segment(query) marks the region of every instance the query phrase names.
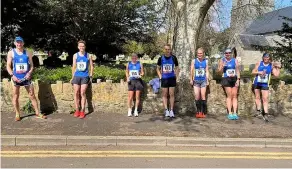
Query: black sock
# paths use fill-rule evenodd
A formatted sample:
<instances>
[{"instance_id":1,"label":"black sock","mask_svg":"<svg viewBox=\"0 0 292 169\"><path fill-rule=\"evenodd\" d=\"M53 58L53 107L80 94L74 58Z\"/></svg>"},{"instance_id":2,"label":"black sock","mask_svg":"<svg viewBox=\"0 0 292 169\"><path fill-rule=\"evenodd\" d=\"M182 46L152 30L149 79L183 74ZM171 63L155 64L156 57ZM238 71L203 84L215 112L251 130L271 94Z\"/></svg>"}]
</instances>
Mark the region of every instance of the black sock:
<instances>
[{"instance_id":1,"label":"black sock","mask_svg":"<svg viewBox=\"0 0 292 169\"><path fill-rule=\"evenodd\" d=\"M207 106L206 101L207 100L201 100L201 109L204 114L206 113Z\"/></svg>"},{"instance_id":2,"label":"black sock","mask_svg":"<svg viewBox=\"0 0 292 169\"><path fill-rule=\"evenodd\" d=\"M197 100L195 101L196 103L197 113L201 112L201 100Z\"/></svg>"}]
</instances>

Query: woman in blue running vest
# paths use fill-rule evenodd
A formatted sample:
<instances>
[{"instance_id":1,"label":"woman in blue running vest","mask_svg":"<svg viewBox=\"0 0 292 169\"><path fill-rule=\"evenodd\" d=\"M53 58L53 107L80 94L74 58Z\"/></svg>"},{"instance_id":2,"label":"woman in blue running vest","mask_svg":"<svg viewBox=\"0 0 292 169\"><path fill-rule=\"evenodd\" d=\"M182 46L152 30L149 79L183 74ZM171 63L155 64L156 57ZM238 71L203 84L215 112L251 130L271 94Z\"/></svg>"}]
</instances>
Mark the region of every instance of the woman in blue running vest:
<instances>
[{"instance_id":1,"label":"woman in blue running vest","mask_svg":"<svg viewBox=\"0 0 292 169\"><path fill-rule=\"evenodd\" d=\"M13 89L13 105L16 112L15 121L19 121L21 120L20 113L19 102L19 98L20 86L24 86L28 93L37 117L38 118L47 119L45 118L47 117L40 113L34 91L34 88L31 82L32 74L34 67L32 57L32 53L24 49L24 43L23 38L19 37L16 37L14 43L16 47L16 48L8 52L7 59L7 70L10 75L12 80L14 84Z\"/></svg>"},{"instance_id":2,"label":"woman in blue running vest","mask_svg":"<svg viewBox=\"0 0 292 169\"><path fill-rule=\"evenodd\" d=\"M258 62L252 72L252 73L257 76L254 78L253 86L255 94L255 101L257 109L257 113L256 116L261 116L265 119L264 120L268 121L268 105L269 87L270 79L272 75L278 77L280 73L280 66L282 66L278 63L272 63L270 57L268 53L264 53L263 56L262 61ZM262 109L261 100L263 103L263 110L265 111L260 110ZM262 94L262 99L261 97Z\"/></svg>"},{"instance_id":3,"label":"woman in blue running vest","mask_svg":"<svg viewBox=\"0 0 292 169\"><path fill-rule=\"evenodd\" d=\"M137 117L138 117L138 107L140 103L140 95L144 88L143 86L143 82L141 78L144 74L144 70L143 65L139 60L138 62L138 58L137 54L132 54L132 56L131 61L127 64L126 69L126 74L128 85L128 115L129 117L132 116L132 104L134 95L136 92L136 95L135 100L136 98L135 105L134 116Z\"/></svg>"},{"instance_id":4,"label":"woman in blue running vest","mask_svg":"<svg viewBox=\"0 0 292 169\"><path fill-rule=\"evenodd\" d=\"M238 107L237 94L240 81L240 74L239 67L238 63L236 59L231 57L231 50L226 48L224 58L220 60L218 70L220 72L222 72L222 79L221 83L224 88L225 91L227 96L226 101L227 108L228 112L228 119L233 120L238 120L237 109ZM232 109L233 107L233 111L232 113Z\"/></svg>"},{"instance_id":5,"label":"woman in blue running vest","mask_svg":"<svg viewBox=\"0 0 292 169\"><path fill-rule=\"evenodd\" d=\"M74 99L76 111L75 110L74 116L83 119L85 116L86 94L86 92L88 85L92 80L93 70L94 70L92 56L85 52L85 41L80 41L79 40L78 45L79 52L75 53L73 57L72 76L71 83L73 84L74 92Z\"/></svg>"},{"instance_id":6,"label":"woman in blue running vest","mask_svg":"<svg viewBox=\"0 0 292 169\"><path fill-rule=\"evenodd\" d=\"M194 89L195 102L197 110L196 115L197 118L205 118L206 111L207 107L206 100L206 88L208 84L209 71L208 70L208 63L206 59L204 57L204 50L203 48L199 48L197 51L197 58L194 59L191 64L190 81L190 82Z\"/></svg>"}]
</instances>

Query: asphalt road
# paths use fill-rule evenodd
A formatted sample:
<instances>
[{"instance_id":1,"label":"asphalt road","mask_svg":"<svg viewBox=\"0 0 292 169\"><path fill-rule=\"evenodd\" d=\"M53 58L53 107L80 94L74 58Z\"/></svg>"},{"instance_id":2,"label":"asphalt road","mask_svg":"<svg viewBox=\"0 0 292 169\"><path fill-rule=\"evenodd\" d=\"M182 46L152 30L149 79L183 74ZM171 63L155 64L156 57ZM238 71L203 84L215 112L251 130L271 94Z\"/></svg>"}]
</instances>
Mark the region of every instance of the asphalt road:
<instances>
[{"instance_id":1,"label":"asphalt road","mask_svg":"<svg viewBox=\"0 0 292 169\"><path fill-rule=\"evenodd\" d=\"M67 147L56 146L52 147L2 147L1 162L1 166L4 168L60 168L140 168L148 168L152 167L159 168L174 168L178 167L183 168L185 167L198 168L206 167L211 168L288 168L292 166L292 149L270 148L231 148L201 147L159 147L117 146L95 147L89 146Z\"/></svg>"}]
</instances>

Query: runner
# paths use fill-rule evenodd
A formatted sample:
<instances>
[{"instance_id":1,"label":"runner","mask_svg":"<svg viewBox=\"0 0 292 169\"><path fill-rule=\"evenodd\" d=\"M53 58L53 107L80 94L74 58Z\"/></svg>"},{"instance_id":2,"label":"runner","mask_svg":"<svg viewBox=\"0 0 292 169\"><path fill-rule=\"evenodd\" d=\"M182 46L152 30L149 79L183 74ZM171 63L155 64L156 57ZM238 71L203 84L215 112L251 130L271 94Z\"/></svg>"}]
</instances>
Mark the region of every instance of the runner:
<instances>
[{"instance_id":1,"label":"runner","mask_svg":"<svg viewBox=\"0 0 292 169\"><path fill-rule=\"evenodd\" d=\"M236 59L231 57L231 50L226 48L225 52L225 56L224 58L220 60L218 70L219 72L223 72L223 76L221 83L227 95L226 102L227 107L228 111L228 119L233 120L238 120L239 118L237 114L238 103L237 102L237 95L238 89L240 82L240 74L239 67L238 63ZM233 109L234 112L232 112L232 107Z\"/></svg>"},{"instance_id":2,"label":"runner","mask_svg":"<svg viewBox=\"0 0 292 169\"><path fill-rule=\"evenodd\" d=\"M85 114L86 96L86 92L89 82L90 84L92 80L93 70L94 70L92 57L86 52L85 51L86 44L85 41L80 41L79 40L78 45L79 52L75 53L73 57L72 74L72 79L69 81L73 84L74 92L74 98L75 106L76 110L74 114L74 117L78 117L82 119L85 118ZM89 64L90 66L90 72L89 69Z\"/></svg>"},{"instance_id":3,"label":"runner","mask_svg":"<svg viewBox=\"0 0 292 169\"><path fill-rule=\"evenodd\" d=\"M278 77L280 73L280 69L281 65L278 63L273 63L271 62L271 58L268 53L264 53L262 61L258 62L252 72L256 76L254 80L253 86L255 94L255 100L257 109L257 113L256 116L262 116L264 120L268 122L268 104L269 88L269 84L271 76L272 75ZM263 111L260 109L262 109L261 100L263 103ZM262 94L262 99L261 97Z\"/></svg>"},{"instance_id":4,"label":"runner","mask_svg":"<svg viewBox=\"0 0 292 169\"><path fill-rule=\"evenodd\" d=\"M159 77L161 80L161 85L163 98L163 102L165 110L165 117L174 117L174 110L173 112L174 104L174 94L176 83L177 78L178 80L179 71L178 62L176 56L172 55L171 48L172 47L168 44L164 46L164 50L165 54L161 56L158 60L157 67L157 73ZM168 93L170 96L170 110L168 107Z\"/></svg>"},{"instance_id":5,"label":"runner","mask_svg":"<svg viewBox=\"0 0 292 169\"><path fill-rule=\"evenodd\" d=\"M45 119L47 118L45 115L41 114L39 110L37 101L35 96L33 84L31 83L32 73L34 69L32 57L32 53L24 49L24 42L23 38L19 36L15 38L14 45L15 43L16 48L8 52L7 59L7 70L14 84L13 89L13 105L16 113L15 120L16 121L20 121L21 119L20 115L19 100L20 86L24 86L28 93L37 118ZM11 67L12 63L13 65L13 70Z\"/></svg>"},{"instance_id":6,"label":"runner","mask_svg":"<svg viewBox=\"0 0 292 169\"><path fill-rule=\"evenodd\" d=\"M137 54L132 54L132 56L131 61L127 64L126 69L126 74L128 85L128 116L131 117L132 115L132 103L134 95L135 92L136 94L136 98L134 114L135 117L138 117L138 107L140 103L140 97L141 93L143 90L143 83L141 77L142 76L144 75L144 71L143 64L138 61L138 57Z\"/></svg>"},{"instance_id":7,"label":"runner","mask_svg":"<svg viewBox=\"0 0 292 169\"><path fill-rule=\"evenodd\" d=\"M199 48L197 51L197 58L192 61L191 66L190 78L190 82L194 89L195 102L197 110L196 115L197 118L205 118L206 116L205 117L207 107L206 100L206 88L208 84L209 71L208 70L208 63L206 59L204 57L204 50L203 48Z\"/></svg>"}]
</instances>

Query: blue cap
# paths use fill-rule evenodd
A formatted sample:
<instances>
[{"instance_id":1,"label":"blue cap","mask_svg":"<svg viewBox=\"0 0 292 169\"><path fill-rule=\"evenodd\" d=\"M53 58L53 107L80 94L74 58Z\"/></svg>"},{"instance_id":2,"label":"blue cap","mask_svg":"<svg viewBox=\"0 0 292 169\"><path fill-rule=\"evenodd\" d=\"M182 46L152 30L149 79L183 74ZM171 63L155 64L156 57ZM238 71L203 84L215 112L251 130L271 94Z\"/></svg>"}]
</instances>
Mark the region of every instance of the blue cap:
<instances>
[{"instance_id":1,"label":"blue cap","mask_svg":"<svg viewBox=\"0 0 292 169\"><path fill-rule=\"evenodd\" d=\"M269 57L269 53L265 53L264 52L263 57Z\"/></svg>"},{"instance_id":2,"label":"blue cap","mask_svg":"<svg viewBox=\"0 0 292 169\"><path fill-rule=\"evenodd\" d=\"M15 39L15 41L19 41L24 42L23 38L19 36L18 35Z\"/></svg>"}]
</instances>

